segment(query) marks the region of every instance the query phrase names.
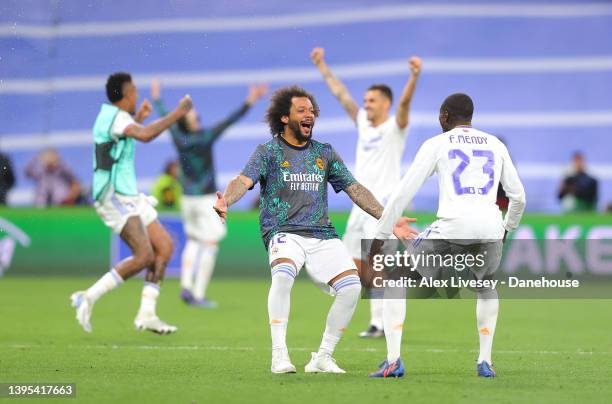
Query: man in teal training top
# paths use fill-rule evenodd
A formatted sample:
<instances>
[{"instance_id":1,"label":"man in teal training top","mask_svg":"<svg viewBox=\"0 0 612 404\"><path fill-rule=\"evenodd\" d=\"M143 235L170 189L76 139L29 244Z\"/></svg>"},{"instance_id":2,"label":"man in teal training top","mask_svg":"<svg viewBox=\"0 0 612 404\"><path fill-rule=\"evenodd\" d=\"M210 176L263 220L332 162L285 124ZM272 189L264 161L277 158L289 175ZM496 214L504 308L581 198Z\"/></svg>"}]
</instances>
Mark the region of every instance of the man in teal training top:
<instances>
[{"instance_id":1,"label":"man in teal training top","mask_svg":"<svg viewBox=\"0 0 612 404\"><path fill-rule=\"evenodd\" d=\"M205 308L215 308L217 303L206 298L206 291L214 269L219 243L226 235L226 228L212 208L216 199L217 184L212 150L215 143L228 128L244 116L257 101L268 92L267 84L251 85L247 97L243 103L227 117L212 127L203 127L195 107L175 124L171 126L170 131L177 152L180 166L179 179L182 186L181 211L186 240L181 259L181 298L189 305ZM152 82L151 93L153 104L160 116L166 116L168 112L161 98L161 86L158 80Z\"/></svg>"},{"instance_id":2,"label":"man in teal training top","mask_svg":"<svg viewBox=\"0 0 612 404\"><path fill-rule=\"evenodd\" d=\"M187 95L181 99L176 109L163 118L145 126L141 124L152 111L150 103L146 99L136 112L138 90L128 73L119 72L109 76L106 85L107 97L111 104L103 104L93 127L94 143L94 161L93 196L95 209L104 223L120 236L132 251L132 255L118 263L87 290L73 293L71 297L72 306L76 308L76 318L86 332L92 332L90 319L93 306L100 297L118 286L130 277L146 269L145 281L140 308L134 322L137 329L148 330L161 334L173 333L178 329L160 320L156 313L156 304L165 270L173 250L172 239L164 228L157 220L156 203L155 199L138 192L135 171L135 141L150 142L193 108L191 98Z\"/></svg>"}]
</instances>

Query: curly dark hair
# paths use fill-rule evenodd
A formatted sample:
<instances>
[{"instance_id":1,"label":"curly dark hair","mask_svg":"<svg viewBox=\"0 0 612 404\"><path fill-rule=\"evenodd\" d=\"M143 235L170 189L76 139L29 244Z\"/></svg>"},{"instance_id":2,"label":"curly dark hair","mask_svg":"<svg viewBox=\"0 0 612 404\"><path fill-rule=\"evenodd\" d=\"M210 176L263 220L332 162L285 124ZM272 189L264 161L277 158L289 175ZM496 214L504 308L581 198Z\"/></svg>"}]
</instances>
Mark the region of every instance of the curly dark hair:
<instances>
[{"instance_id":1,"label":"curly dark hair","mask_svg":"<svg viewBox=\"0 0 612 404\"><path fill-rule=\"evenodd\" d=\"M319 107L314 96L299 86L295 85L289 87L285 87L278 90L272 95L270 104L265 117L270 129L271 134L275 136L284 132L284 128L285 124L281 121L281 116L289 116L292 103L292 98L297 97L305 97L310 100L314 108L315 117L318 117L320 112Z\"/></svg>"}]
</instances>

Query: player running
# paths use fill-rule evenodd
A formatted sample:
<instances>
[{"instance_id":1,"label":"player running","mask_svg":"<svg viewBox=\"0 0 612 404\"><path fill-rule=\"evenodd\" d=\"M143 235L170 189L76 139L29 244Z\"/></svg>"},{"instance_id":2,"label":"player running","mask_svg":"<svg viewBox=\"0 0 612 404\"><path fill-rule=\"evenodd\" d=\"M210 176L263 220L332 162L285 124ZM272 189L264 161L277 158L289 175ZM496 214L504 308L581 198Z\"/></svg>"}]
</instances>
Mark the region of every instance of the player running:
<instances>
[{"instance_id":1,"label":"player running","mask_svg":"<svg viewBox=\"0 0 612 404\"><path fill-rule=\"evenodd\" d=\"M401 158L403 154L408 130L410 105L421 70L421 58L413 57L408 61L411 75L403 90L395 115L390 115L393 98L392 90L385 84L374 84L365 92L362 109L358 106L344 84L334 76L325 61L323 48L314 48L311 54L311 59L323 76L330 90L356 125L358 133L358 139L355 164L355 178L372 192L379 202L383 204L401 179ZM354 204L350 214L343 240L359 271L365 285L369 284L367 277L369 271L361 270L366 263L362 263L361 239L373 239L377 221ZM360 337L380 337L384 335L383 328L382 299L371 297L370 302L370 324L368 329L360 333Z\"/></svg>"},{"instance_id":2,"label":"player running","mask_svg":"<svg viewBox=\"0 0 612 404\"><path fill-rule=\"evenodd\" d=\"M86 332L92 332L90 319L93 306L98 299L121 284L127 279L143 270L147 269L140 308L134 322L137 329L166 334L175 332L177 328L162 321L156 316L156 304L160 291L160 285L173 250L172 239L157 219L154 198L138 193L135 172L135 141L149 142L184 116L193 107L189 96L183 97L176 109L163 118L145 126L140 125L153 109L146 99L136 113L138 90L128 73L114 73L108 79L106 85L107 97L111 104L103 104L93 127L95 148L94 157L93 195L96 211L106 225L121 237L131 249L133 255L118 263L87 290L76 292L71 296L72 306L76 308L76 318Z\"/></svg>"},{"instance_id":3,"label":"player running","mask_svg":"<svg viewBox=\"0 0 612 404\"><path fill-rule=\"evenodd\" d=\"M507 233L517 227L524 211L526 200L523 186L505 145L494 136L471 127L474 104L468 95L454 94L445 99L440 109L439 120L444 133L430 139L422 145L399 187L393 192L376 229L375 239L384 240L391 236L394 223L428 177L437 172L440 192L438 218L419 238L419 242L407 243L408 250L418 254L486 254L486 264L481 268L470 268L471 276L479 280L492 278L501 260L501 245ZM497 290L489 288L476 289L477 295L476 317L480 343L480 351L477 363L477 375L484 377L495 377L491 354L499 307ZM384 299L384 324L388 353L387 357L377 372L372 373L370 377L401 377L404 373L404 366L400 356L402 329L405 318L405 299ZM510 201L505 219L496 204L496 192L500 181ZM444 268L416 268L424 276L438 276Z\"/></svg>"},{"instance_id":4,"label":"player running","mask_svg":"<svg viewBox=\"0 0 612 404\"><path fill-rule=\"evenodd\" d=\"M271 372L276 373L293 373L297 370L290 360L286 343L286 335L290 306L290 295L294 280L303 265L313 280L336 297L327 317L326 327L319 350L305 367L306 372L346 373L336 363L332 355L354 312L362 288L355 266L328 217L327 182L331 184L335 192L344 191L359 206L374 217L380 217L382 206L366 188L355 180L331 145L313 140L312 135L319 108L313 96L301 88L295 86L280 89L273 95L266 117L273 139L257 147L241 174L229 183L223 195L218 192L215 210L224 220L229 207L240 199L255 183L260 182L260 227L263 240L269 255L272 282L268 298L268 309L272 341L272 359ZM401 218L395 226L395 235L400 238L413 238L416 232L408 225L409 218Z\"/></svg>"},{"instance_id":5,"label":"player running","mask_svg":"<svg viewBox=\"0 0 612 404\"><path fill-rule=\"evenodd\" d=\"M226 235L226 228L212 208L215 202L216 181L212 150L214 144L226 129L243 117L256 102L268 92L267 84L250 86L248 95L244 103L226 118L211 128L202 128L197 111L193 108L170 129L174 144L179 154L180 172L179 178L184 193L181 202L181 210L184 228L187 240L182 253L181 274L181 298L189 305L207 308L215 308L217 303L206 298L206 291L214 269L219 243ZM152 83L151 92L154 106L160 116L166 116L168 111L161 99L161 84L156 80Z\"/></svg>"}]
</instances>

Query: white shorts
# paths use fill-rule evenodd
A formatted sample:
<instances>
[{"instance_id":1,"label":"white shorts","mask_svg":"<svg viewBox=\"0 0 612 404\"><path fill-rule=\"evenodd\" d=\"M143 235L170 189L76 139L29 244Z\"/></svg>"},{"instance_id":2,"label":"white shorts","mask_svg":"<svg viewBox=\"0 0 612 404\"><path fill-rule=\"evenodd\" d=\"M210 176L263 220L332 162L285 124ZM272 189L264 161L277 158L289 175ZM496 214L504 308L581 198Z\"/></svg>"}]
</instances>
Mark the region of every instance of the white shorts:
<instances>
[{"instance_id":1,"label":"white shorts","mask_svg":"<svg viewBox=\"0 0 612 404\"><path fill-rule=\"evenodd\" d=\"M155 198L141 193L135 196L130 196L118 194L111 190L107 191L101 200L94 203L94 206L98 214L104 223L116 233L120 234L128 219L133 216L139 216L146 227L157 219L157 212L154 207L158 203Z\"/></svg>"},{"instance_id":2,"label":"white shorts","mask_svg":"<svg viewBox=\"0 0 612 404\"><path fill-rule=\"evenodd\" d=\"M370 240L374 238L378 221L373 217L354 204L348 219L346 229L343 238L343 242L350 255L353 259L362 260L370 251L362 251L362 239L368 239ZM385 243L385 249L393 250L397 248L397 242L393 243ZM393 235L391 239L396 239Z\"/></svg>"},{"instance_id":3,"label":"white shorts","mask_svg":"<svg viewBox=\"0 0 612 404\"><path fill-rule=\"evenodd\" d=\"M181 201L181 209L184 228L187 237L203 243L210 242L216 243L225 238L227 232L225 224L222 223L220 218L213 208L216 198L216 194L208 194L199 196L187 195L183 195Z\"/></svg>"},{"instance_id":4,"label":"white shorts","mask_svg":"<svg viewBox=\"0 0 612 404\"><path fill-rule=\"evenodd\" d=\"M334 278L343 272L350 270L356 270L356 266L346 250L342 242L337 238L325 240L305 237L289 233L277 233L270 241L268 251L270 264L278 259L283 258L292 260L296 267L298 273L304 265L308 274L320 287L329 292L331 288L325 285Z\"/></svg>"}]
</instances>

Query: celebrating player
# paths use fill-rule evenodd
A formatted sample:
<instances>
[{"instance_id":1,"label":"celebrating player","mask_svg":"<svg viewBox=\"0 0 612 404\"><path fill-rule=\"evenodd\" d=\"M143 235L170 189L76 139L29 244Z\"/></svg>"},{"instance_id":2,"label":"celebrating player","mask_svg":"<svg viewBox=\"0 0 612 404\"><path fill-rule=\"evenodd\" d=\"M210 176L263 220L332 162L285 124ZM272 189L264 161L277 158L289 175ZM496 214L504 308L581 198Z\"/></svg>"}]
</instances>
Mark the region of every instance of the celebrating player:
<instances>
[{"instance_id":1,"label":"celebrating player","mask_svg":"<svg viewBox=\"0 0 612 404\"><path fill-rule=\"evenodd\" d=\"M179 178L184 192L181 202L181 207L184 229L187 239L182 255L181 276L181 298L188 304L199 307L212 308L216 307L216 302L206 299L206 290L213 272L219 243L226 236L226 228L212 208L215 202L216 183L212 147L226 129L245 115L248 111L269 90L266 84L250 86L246 101L226 118L211 128L203 128L200 124L199 116L194 107L170 129L175 146L179 154L180 172ZM152 84L151 91L154 107L161 116L165 116L169 113L161 99L161 85L156 79Z\"/></svg>"},{"instance_id":2,"label":"celebrating player","mask_svg":"<svg viewBox=\"0 0 612 404\"><path fill-rule=\"evenodd\" d=\"M189 96L183 97L176 109L163 118L145 126L140 125L153 109L146 99L136 113L138 90L128 73L114 73L108 78L106 86L107 97L111 104L103 104L93 129L95 147L94 160L93 195L96 211L106 225L121 237L131 249L133 255L118 263L87 290L76 292L71 296L72 305L76 308L76 318L86 332L92 332L90 319L93 306L100 297L120 285L127 279L147 268L140 309L134 322L137 328L163 334L174 333L177 328L162 321L156 316L156 304L167 263L171 257L173 248L172 240L162 225L158 221L153 198L138 193L135 172L135 140L149 142L184 116L193 107Z\"/></svg>"},{"instance_id":3,"label":"celebrating player","mask_svg":"<svg viewBox=\"0 0 612 404\"><path fill-rule=\"evenodd\" d=\"M355 178L371 191L380 203L384 203L400 180L401 157L403 156L409 121L409 108L421 70L421 59L413 56L409 61L411 75L403 91L394 117L390 115L393 98L391 89L387 85L381 84L372 85L364 95L363 108L359 108L344 84L332 74L324 59L324 48L314 48L311 54L311 59L323 76L330 90L357 126L358 138L355 165ZM350 214L343 240L357 267L364 282L368 285L367 275L368 271L361 271L363 264L361 250L361 239L373 239L377 221L354 204ZM374 297L370 299L371 316L369 329L359 334L362 337L383 337L383 329L382 300Z\"/></svg>"},{"instance_id":4,"label":"celebrating player","mask_svg":"<svg viewBox=\"0 0 612 404\"><path fill-rule=\"evenodd\" d=\"M293 373L297 370L290 360L286 342L286 335L290 306L290 295L294 280L303 265L314 280L336 297L331 307L319 351L312 354L311 360L305 367L306 372L346 373L336 363L332 355L353 314L360 294L361 286L356 268L328 218L327 181L331 184L335 192L344 191L360 207L374 217L380 217L382 207L371 193L353 177L331 145L312 140L312 135L319 108L313 96L301 88L295 86L278 90L273 96L266 117L273 139L257 147L241 174L229 183L223 195L218 192L215 210L224 220L229 206L240 199L255 183L260 182L260 227L263 240L269 255L272 279L268 300L268 309L272 340L272 359L271 372L276 373ZM411 238L417 233L407 224L411 219L401 218L395 227L395 233L398 238Z\"/></svg>"},{"instance_id":5,"label":"celebrating player","mask_svg":"<svg viewBox=\"0 0 612 404\"><path fill-rule=\"evenodd\" d=\"M501 244L507 233L518 226L525 207L525 191L505 145L495 137L472 127L473 103L469 96L462 94L453 94L445 99L440 109L439 120L444 133L430 139L422 145L400 185L393 193L377 226L375 238L380 241L389 238L393 229L393 224L427 178L437 172L440 192L439 199L438 219L419 238L419 243L410 243L407 248L417 253L430 254L460 253L483 254L489 258L482 268L470 268L472 276L480 280L492 278L501 258ZM477 363L477 375L484 377L495 377L491 354L499 307L497 290L489 288L477 288L477 323L480 340L480 352ZM402 329L405 318L405 299L384 299L384 324L388 353L387 358L377 372L372 373L370 377L401 377L404 373L404 366L400 356ZM496 192L500 181L510 201L505 219L496 204Z\"/></svg>"}]
</instances>

